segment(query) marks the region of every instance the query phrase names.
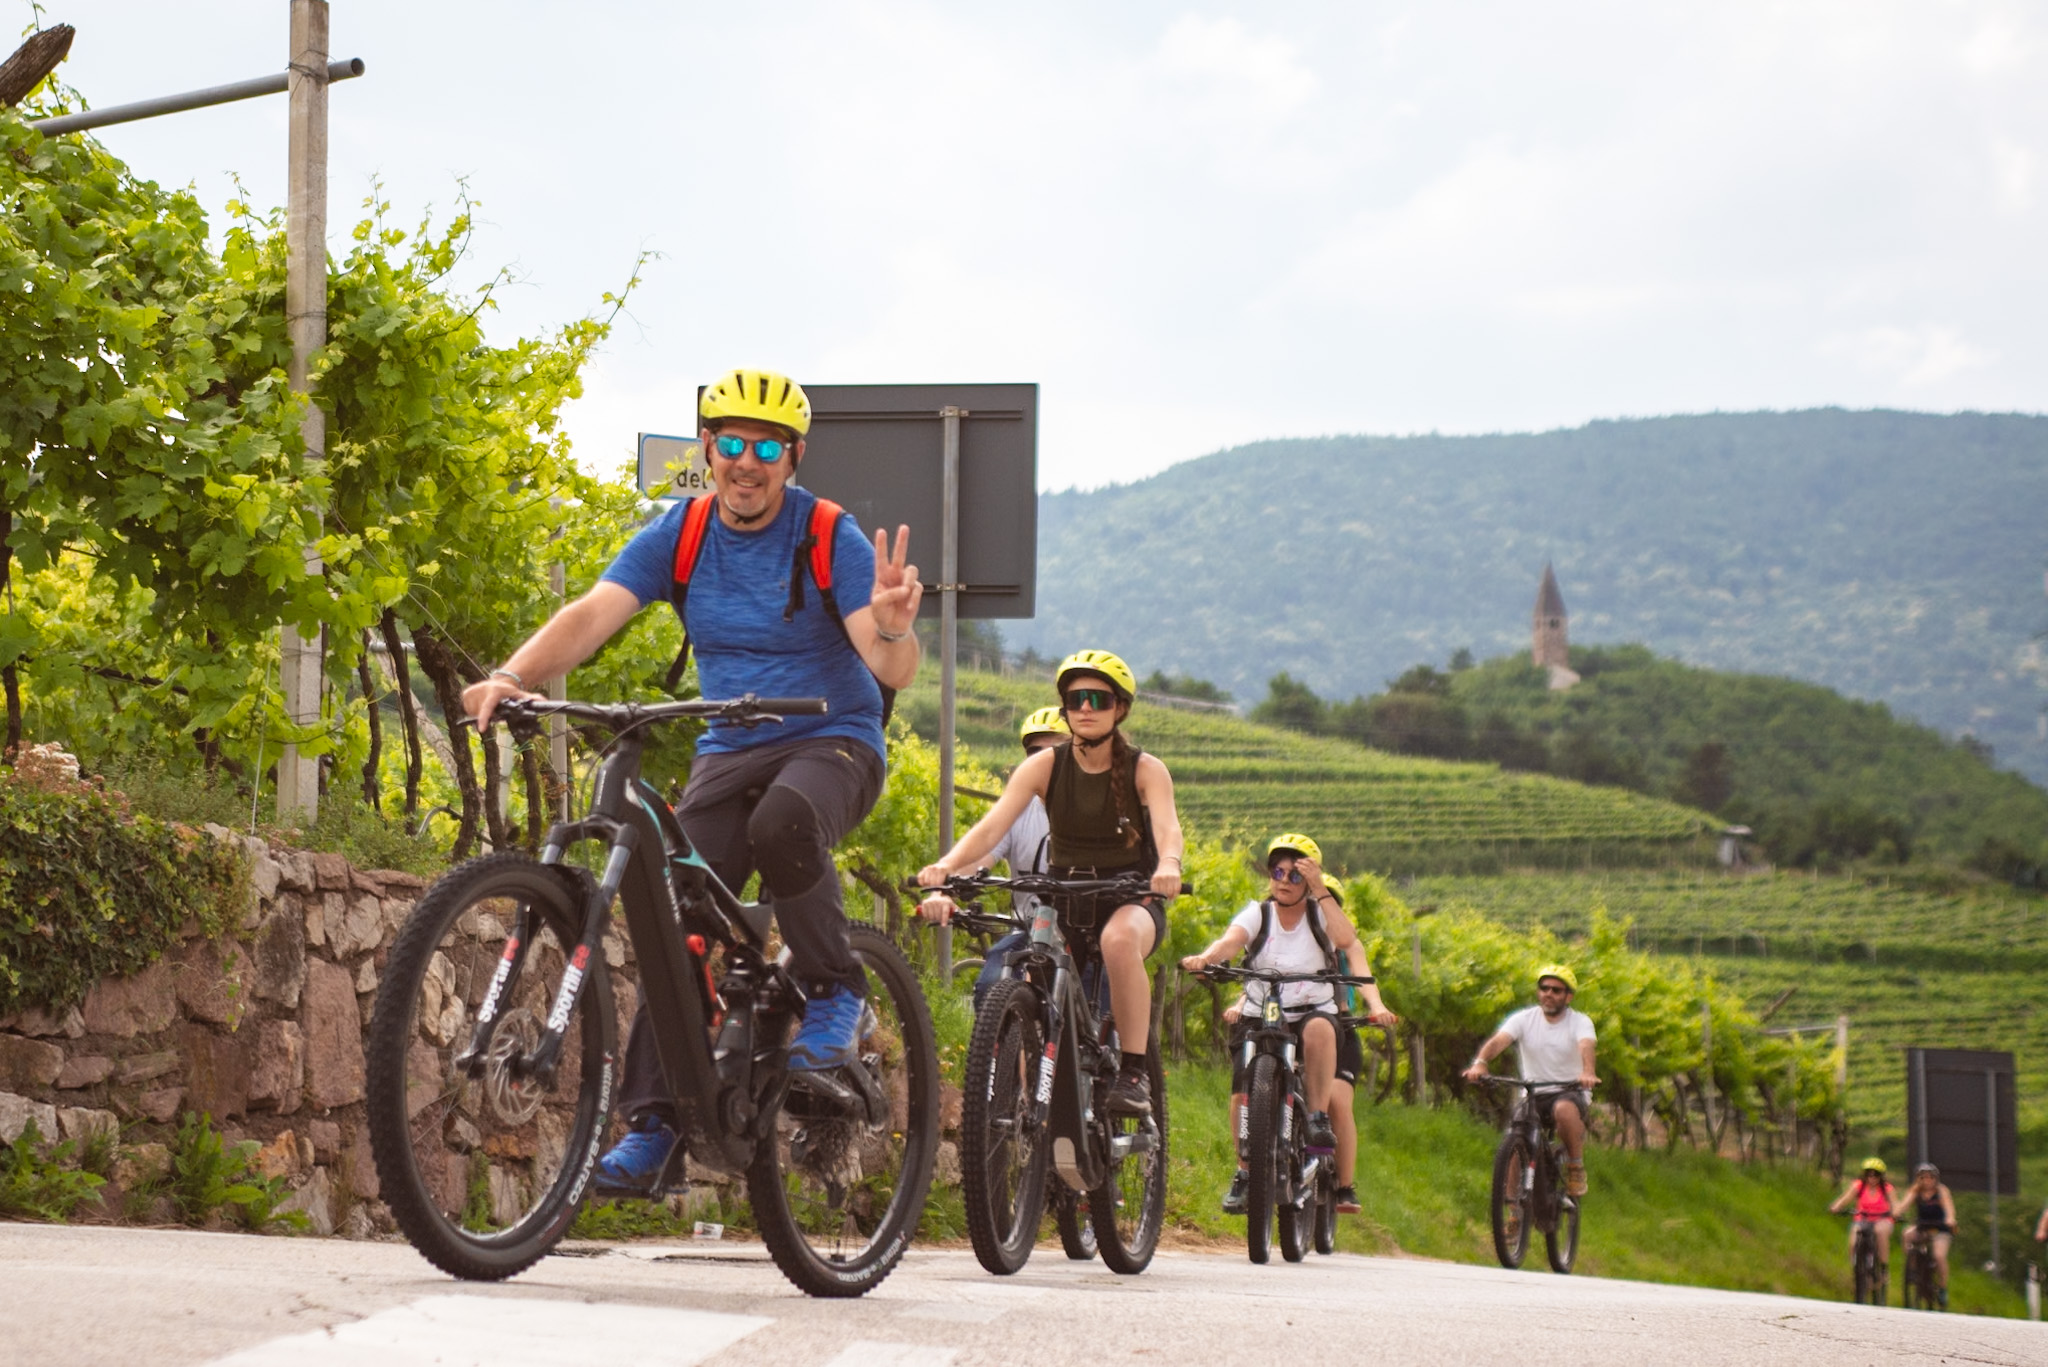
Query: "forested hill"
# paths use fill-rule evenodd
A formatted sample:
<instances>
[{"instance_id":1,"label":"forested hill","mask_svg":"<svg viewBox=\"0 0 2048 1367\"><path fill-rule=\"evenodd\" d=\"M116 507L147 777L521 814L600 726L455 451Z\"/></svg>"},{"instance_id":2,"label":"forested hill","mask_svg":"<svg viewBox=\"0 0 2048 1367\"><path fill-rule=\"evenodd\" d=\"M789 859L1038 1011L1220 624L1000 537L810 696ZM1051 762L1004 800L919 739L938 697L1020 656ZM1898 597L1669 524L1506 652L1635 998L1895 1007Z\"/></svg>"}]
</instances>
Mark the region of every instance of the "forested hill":
<instances>
[{"instance_id":1,"label":"forested hill","mask_svg":"<svg viewBox=\"0 0 2048 1367\"><path fill-rule=\"evenodd\" d=\"M1158 668L1216 680L1250 703L1282 669L1328 698L1375 692L1413 663L1442 663L1462 647L1484 658L1527 646L1532 604L1545 561L1555 561L1576 642L1636 642L1693 664L1821 682L1956 735L1969 729L2003 764L2048 782L2048 746L2035 737L2045 690L2043 568L2048 562L2048 417L1817 411L1596 422L1567 432L1476 437L1336 437L1258 442L1184 463L1139 483L1041 498L1038 617L1003 627L1010 642L1056 656L1080 644L1118 649L1143 676Z\"/></svg>"}]
</instances>

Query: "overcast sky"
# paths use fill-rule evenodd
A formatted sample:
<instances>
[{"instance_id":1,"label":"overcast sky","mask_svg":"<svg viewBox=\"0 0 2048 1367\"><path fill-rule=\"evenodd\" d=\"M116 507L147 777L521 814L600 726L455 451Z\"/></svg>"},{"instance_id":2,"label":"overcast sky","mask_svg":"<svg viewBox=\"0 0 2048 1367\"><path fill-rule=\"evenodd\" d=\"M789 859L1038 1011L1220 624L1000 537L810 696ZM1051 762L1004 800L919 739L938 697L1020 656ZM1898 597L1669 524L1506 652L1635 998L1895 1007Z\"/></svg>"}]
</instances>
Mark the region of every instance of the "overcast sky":
<instances>
[{"instance_id":1,"label":"overcast sky","mask_svg":"<svg viewBox=\"0 0 2048 1367\"><path fill-rule=\"evenodd\" d=\"M523 277L492 325L507 338L595 310L644 248L659 252L569 419L581 456L605 468L629 457L636 430L686 431L695 384L734 364L767 365L811 382L1036 381L1041 387L1040 485L1046 489L1127 480L1223 446L1281 434L1524 431L1617 416L1827 405L2041 411L2047 406L2048 6L2010 3L1338 3L650 4L336 0L332 52L365 59L369 75L332 91L331 241L340 247L374 176L401 219L451 204L459 177L482 206L478 270L512 263ZM288 0L76 0L45 11L80 30L63 77L101 106L281 70L287 57ZM283 96L102 131L101 138L142 173L221 204L237 174L260 205L283 202L286 101Z\"/></svg>"}]
</instances>

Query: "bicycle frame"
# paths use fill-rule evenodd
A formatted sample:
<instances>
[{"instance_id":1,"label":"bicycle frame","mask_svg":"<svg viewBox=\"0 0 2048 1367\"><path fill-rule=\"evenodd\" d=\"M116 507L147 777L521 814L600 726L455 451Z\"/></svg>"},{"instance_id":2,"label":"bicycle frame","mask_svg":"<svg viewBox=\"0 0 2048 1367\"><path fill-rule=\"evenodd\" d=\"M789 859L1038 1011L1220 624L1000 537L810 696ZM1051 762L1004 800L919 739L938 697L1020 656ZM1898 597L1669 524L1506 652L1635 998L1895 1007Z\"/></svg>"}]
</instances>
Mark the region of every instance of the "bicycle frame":
<instances>
[{"instance_id":1,"label":"bicycle frame","mask_svg":"<svg viewBox=\"0 0 2048 1367\"><path fill-rule=\"evenodd\" d=\"M588 963L601 951L613 904L620 903L640 968L641 991L663 1077L675 1101L684 1151L708 1167L738 1174L752 1161L757 1144L768 1137L788 1081L781 1031L755 1027L802 1009L803 991L766 952L773 911L766 905L739 901L692 846L670 806L639 776L645 741L632 718L701 715L678 703L633 710L530 702L516 712L529 717L560 712L609 720L627 719L594 776L592 802L584 818L550 826L540 863L560 865L571 847L587 841L603 842L607 850L602 874L588 884L583 927L539 1042L516 1070L547 1077L557 1067ZM455 1061L478 1072L488 1056L502 989L519 967L534 929L531 910L523 908L480 1008L475 1035ZM887 1098L861 1095L834 1078L811 1074L806 1083L840 1103L856 1103L872 1117L887 1110ZM760 710L800 711L794 700L748 700L742 702ZM723 981L712 984L709 963L714 945L726 950ZM601 1104L612 1104L608 1077Z\"/></svg>"},{"instance_id":2,"label":"bicycle frame","mask_svg":"<svg viewBox=\"0 0 2048 1367\"><path fill-rule=\"evenodd\" d=\"M1536 1228L1547 1235L1556 1231L1566 1197L1561 1184L1562 1143L1552 1121L1546 1119L1534 1103L1539 1093L1564 1094L1578 1089L1577 1080L1533 1081L1490 1077L1483 1080L1495 1086L1519 1088L1522 1093L1515 1101L1503 1133L1520 1133L1532 1159L1524 1173L1524 1195Z\"/></svg>"}]
</instances>

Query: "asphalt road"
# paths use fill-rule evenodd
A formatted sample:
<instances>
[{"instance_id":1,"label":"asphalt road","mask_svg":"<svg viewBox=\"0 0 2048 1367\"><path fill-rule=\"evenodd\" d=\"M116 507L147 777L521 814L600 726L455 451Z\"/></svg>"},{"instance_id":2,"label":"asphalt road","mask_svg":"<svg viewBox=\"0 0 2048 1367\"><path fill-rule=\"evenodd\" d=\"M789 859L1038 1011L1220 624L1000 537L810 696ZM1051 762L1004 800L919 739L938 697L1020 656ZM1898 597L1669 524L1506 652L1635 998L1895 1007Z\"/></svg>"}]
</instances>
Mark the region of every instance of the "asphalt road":
<instances>
[{"instance_id":1,"label":"asphalt road","mask_svg":"<svg viewBox=\"0 0 2048 1367\"><path fill-rule=\"evenodd\" d=\"M1019 1276L991 1278L963 1251L913 1252L885 1285L861 1301L813 1301L793 1291L757 1246L716 1243L590 1247L549 1259L508 1284L463 1284L441 1276L403 1244L122 1229L0 1225L0 1361L13 1365L400 1367L477 1363L500 1367L756 1367L967 1367L971 1364L1148 1362L1246 1367L1275 1362L1689 1364L2048 1363L2048 1325L1869 1308L1769 1296L1347 1255L1259 1267L1220 1253L1162 1253L1144 1276L1124 1279L1043 1246Z\"/></svg>"}]
</instances>

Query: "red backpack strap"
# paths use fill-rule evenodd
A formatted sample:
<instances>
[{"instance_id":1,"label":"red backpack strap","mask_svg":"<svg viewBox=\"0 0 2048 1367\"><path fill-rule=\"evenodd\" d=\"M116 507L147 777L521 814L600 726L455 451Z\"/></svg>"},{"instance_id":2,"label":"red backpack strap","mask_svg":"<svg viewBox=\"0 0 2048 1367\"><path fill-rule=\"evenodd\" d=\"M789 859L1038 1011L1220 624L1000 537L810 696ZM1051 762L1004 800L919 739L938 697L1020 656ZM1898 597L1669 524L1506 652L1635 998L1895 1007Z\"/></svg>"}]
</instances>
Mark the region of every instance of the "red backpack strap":
<instances>
[{"instance_id":1,"label":"red backpack strap","mask_svg":"<svg viewBox=\"0 0 2048 1367\"><path fill-rule=\"evenodd\" d=\"M844 621L836 600L833 581L833 553L838 522L844 514L843 508L830 499L815 498L805 535L798 543L791 571L790 595L785 608L784 620L789 622L805 603L803 584L806 568L810 581L815 584L826 607L843 629Z\"/></svg>"},{"instance_id":2,"label":"red backpack strap","mask_svg":"<svg viewBox=\"0 0 2048 1367\"><path fill-rule=\"evenodd\" d=\"M686 668L690 649L687 622L683 616L690 582L715 508L715 493L707 493L694 498L686 508L680 529L674 565L671 598L679 617L684 623L684 641L666 677L666 688L672 692L678 685Z\"/></svg>"}]
</instances>

